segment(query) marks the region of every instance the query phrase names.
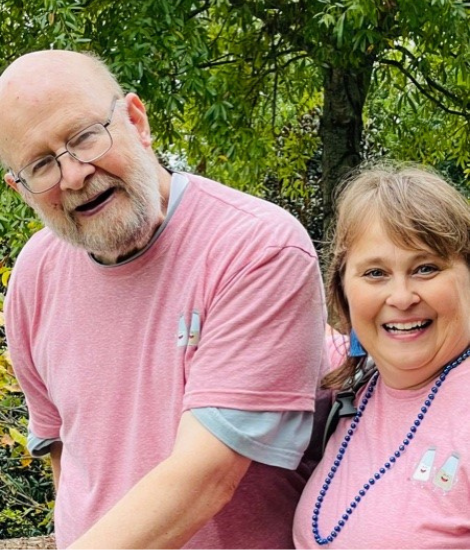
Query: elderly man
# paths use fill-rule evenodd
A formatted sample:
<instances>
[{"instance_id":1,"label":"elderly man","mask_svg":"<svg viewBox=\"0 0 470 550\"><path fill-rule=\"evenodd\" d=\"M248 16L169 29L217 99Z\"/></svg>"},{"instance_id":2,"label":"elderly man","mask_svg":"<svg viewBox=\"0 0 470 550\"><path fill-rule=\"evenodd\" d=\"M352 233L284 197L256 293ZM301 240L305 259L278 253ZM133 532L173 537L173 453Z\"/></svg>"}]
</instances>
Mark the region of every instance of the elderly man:
<instances>
[{"instance_id":1,"label":"elderly man","mask_svg":"<svg viewBox=\"0 0 470 550\"><path fill-rule=\"evenodd\" d=\"M5 308L8 344L18 379L25 393L30 417L29 447L35 456L50 452L57 491L55 522L58 545L82 548L292 548L291 527L294 509L308 472L302 459L312 428L315 389L323 356L325 305L316 254L304 229L289 214L275 206L202 177L181 173L170 174L159 164L151 146L151 134L144 106L136 93L125 94L102 62L92 56L64 51L42 51L25 55L11 64L0 77L0 159L7 170L5 179L35 210L47 227L32 237L20 255L11 280Z\"/></svg>"}]
</instances>

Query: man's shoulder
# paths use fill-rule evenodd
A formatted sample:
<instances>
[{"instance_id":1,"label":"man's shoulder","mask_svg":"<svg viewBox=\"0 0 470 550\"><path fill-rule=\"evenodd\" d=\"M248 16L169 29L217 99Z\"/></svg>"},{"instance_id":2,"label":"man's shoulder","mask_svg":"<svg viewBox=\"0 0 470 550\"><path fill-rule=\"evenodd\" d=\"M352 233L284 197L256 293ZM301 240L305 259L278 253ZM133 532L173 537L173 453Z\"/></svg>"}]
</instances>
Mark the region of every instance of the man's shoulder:
<instances>
[{"instance_id":1,"label":"man's shoulder","mask_svg":"<svg viewBox=\"0 0 470 550\"><path fill-rule=\"evenodd\" d=\"M33 234L22 249L15 262L13 273L14 277L13 279L34 276L45 266L49 269L62 265L67 262L67 254L72 252L73 248L69 245L60 239L48 228L44 228Z\"/></svg>"},{"instance_id":2,"label":"man's shoulder","mask_svg":"<svg viewBox=\"0 0 470 550\"><path fill-rule=\"evenodd\" d=\"M51 230L46 227L44 227L31 236L22 249L18 257L18 261L23 261L23 258L28 258L31 256L38 257L36 256L41 255L47 251L56 250L58 245L62 242Z\"/></svg>"},{"instance_id":3,"label":"man's shoulder","mask_svg":"<svg viewBox=\"0 0 470 550\"><path fill-rule=\"evenodd\" d=\"M262 198L220 182L201 176L193 174L186 174L189 180L197 191L203 194L208 198L212 197L215 201L220 201L228 207L232 207L248 213L254 213L259 214L264 212L275 213L280 216L284 216L289 219L293 218L288 212L277 205Z\"/></svg>"},{"instance_id":4,"label":"man's shoulder","mask_svg":"<svg viewBox=\"0 0 470 550\"><path fill-rule=\"evenodd\" d=\"M230 225L231 233L237 228L244 227L250 232L256 231L257 236L269 235L274 241L278 240L280 245L285 241L299 239L310 250L311 241L306 230L294 216L279 206L264 199L213 180L196 175L186 174L191 183L192 193L200 195L203 202L214 219L218 218L224 221L226 226Z\"/></svg>"}]
</instances>

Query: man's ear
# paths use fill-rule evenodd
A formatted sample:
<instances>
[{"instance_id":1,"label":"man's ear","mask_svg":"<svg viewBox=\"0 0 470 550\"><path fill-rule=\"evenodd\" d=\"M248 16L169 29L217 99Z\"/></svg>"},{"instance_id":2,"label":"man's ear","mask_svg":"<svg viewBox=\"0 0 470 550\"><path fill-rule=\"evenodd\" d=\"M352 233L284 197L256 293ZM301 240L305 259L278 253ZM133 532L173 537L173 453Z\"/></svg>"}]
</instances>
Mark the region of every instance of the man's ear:
<instances>
[{"instance_id":1,"label":"man's ear","mask_svg":"<svg viewBox=\"0 0 470 550\"><path fill-rule=\"evenodd\" d=\"M18 191L18 185L15 180L14 176L9 172L7 172L4 176L4 180L8 186L12 188L16 191Z\"/></svg>"},{"instance_id":2,"label":"man's ear","mask_svg":"<svg viewBox=\"0 0 470 550\"><path fill-rule=\"evenodd\" d=\"M150 128L145 107L138 95L134 93L128 93L125 98L129 118L131 122L136 128L140 139L144 147L150 147L152 142Z\"/></svg>"}]
</instances>

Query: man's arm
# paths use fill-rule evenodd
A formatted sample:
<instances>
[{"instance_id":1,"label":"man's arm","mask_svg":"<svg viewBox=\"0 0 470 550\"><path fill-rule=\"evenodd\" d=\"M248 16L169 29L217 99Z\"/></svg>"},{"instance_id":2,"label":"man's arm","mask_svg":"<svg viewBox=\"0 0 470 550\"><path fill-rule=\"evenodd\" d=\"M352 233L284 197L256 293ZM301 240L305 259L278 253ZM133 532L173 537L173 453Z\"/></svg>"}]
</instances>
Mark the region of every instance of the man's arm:
<instances>
[{"instance_id":1,"label":"man's arm","mask_svg":"<svg viewBox=\"0 0 470 550\"><path fill-rule=\"evenodd\" d=\"M50 447L50 453L51 463L53 475L54 484L56 493L57 493L59 487L59 483L61 468L60 463L62 452L63 443L59 441L52 443Z\"/></svg>"},{"instance_id":2,"label":"man's arm","mask_svg":"<svg viewBox=\"0 0 470 550\"><path fill-rule=\"evenodd\" d=\"M144 477L103 517L86 533L73 544L70 548L180 548L208 521L230 501L238 485L248 469L251 461L227 447L200 424L189 411L182 415L174 448L170 457L157 466Z\"/></svg>"}]
</instances>

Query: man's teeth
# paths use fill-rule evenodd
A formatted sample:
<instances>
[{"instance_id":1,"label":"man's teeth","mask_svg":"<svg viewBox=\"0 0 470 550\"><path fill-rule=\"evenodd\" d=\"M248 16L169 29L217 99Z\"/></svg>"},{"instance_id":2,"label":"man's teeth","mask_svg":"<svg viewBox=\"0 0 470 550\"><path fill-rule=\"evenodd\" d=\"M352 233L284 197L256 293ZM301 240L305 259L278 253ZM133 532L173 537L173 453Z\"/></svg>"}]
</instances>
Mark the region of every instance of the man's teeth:
<instances>
[{"instance_id":1,"label":"man's teeth","mask_svg":"<svg viewBox=\"0 0 470 550\"><path fill-rule=\"evenodd\" d=\"M384 326L387 331L408 331L417 330L425 327L431 322L428 320L424 320L419 322L399 323L393 323L385 324Z\"/></svg>"}]
</instances>

